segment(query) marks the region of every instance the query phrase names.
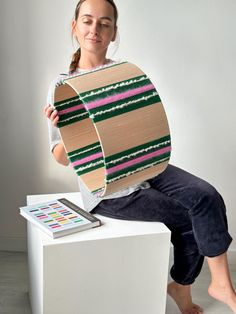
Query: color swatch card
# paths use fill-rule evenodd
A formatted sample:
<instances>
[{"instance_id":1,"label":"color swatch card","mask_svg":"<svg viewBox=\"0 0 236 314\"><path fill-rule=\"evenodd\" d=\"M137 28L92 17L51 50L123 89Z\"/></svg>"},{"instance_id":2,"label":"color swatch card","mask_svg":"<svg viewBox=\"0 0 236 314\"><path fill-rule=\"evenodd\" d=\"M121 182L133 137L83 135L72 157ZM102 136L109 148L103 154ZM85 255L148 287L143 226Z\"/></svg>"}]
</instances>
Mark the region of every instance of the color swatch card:
<instances>
[{"instance_id":1,"label":"color swatch card","mask_svg":"<svg viewBox=\"0 0 236 314\"><path fill-rule=\"evenodd\" d=\"M88 229L99 226L101 225L101 221L91 214L92 213L87 212L68 200L64 198L56 200L29 206L20 207L20 213L22 216L36 225L49 235L54 238L61 237L69 234Z\"/></svg>"}]
</instances>

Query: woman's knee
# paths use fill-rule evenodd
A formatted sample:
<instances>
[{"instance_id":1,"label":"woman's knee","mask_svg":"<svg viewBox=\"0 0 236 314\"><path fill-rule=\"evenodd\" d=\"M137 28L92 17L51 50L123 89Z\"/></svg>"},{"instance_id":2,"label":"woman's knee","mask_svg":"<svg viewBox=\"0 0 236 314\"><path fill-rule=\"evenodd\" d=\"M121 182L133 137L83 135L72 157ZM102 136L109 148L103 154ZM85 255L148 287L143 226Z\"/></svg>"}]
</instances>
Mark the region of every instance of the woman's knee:
<instances>
[{"instance_id":1,"label":"woman's knee","mask_svg":"<svg viewBox=\"0 0 236 314\"><path fill-rule=\"evenodd\" d=\"M199 209L207 207L209 209L214 209L219 208L225 211L225 206L224 201L222 197L215 187L210 184L209 183L202 180L202 181L197 184L196 186L190 187L192 189L195 199L195 203L193 207L193 210Z\"/></svg>"}]
</instances>

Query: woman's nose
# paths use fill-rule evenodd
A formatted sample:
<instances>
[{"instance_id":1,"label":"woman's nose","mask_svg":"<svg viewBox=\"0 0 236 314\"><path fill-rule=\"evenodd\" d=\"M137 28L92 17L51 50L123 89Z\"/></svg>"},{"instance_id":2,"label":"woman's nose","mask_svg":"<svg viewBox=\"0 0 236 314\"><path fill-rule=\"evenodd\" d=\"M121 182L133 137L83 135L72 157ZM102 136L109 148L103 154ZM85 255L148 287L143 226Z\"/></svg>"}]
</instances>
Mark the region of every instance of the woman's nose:
<instances>
[{"instance_id":1,"label":"woman's nose","mask_svg":"<svg viewBox=\"0 0 236 314\"><path fill-rule=\"evenodd\" d=\"M99 32L99 27L98 23L93 23L91 26L90 32L97 35Z\"/></svg>"}]
</instances>

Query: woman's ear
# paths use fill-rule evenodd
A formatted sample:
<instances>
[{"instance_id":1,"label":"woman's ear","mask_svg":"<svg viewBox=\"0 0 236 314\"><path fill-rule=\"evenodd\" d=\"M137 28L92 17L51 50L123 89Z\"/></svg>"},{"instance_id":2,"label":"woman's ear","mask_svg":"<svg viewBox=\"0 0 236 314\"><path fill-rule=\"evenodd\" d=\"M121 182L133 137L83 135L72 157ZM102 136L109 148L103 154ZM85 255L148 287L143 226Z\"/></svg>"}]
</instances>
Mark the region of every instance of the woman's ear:
<instances>
[{"instance_id":1,"label":"woman's ear","mask_svg":"<svg viewBox=\"0 0 236 314\"><path fill-rule=\"evenodd\" d=\"M71 25L72 34L74 34L76 29L76 24L77 24L76 20L73 19Z\"/></svg>"},{"instance_id":2,"label":"woman's ear","mask_svg":"<svg viewBox=\"0 0 236 314\"><path fill-rule=\"evenodd\" d=\"M116 40L117 30L117 26L115 26L114 33L114 34L111 41L114 42Z\"/></svg>"}]
</instances>

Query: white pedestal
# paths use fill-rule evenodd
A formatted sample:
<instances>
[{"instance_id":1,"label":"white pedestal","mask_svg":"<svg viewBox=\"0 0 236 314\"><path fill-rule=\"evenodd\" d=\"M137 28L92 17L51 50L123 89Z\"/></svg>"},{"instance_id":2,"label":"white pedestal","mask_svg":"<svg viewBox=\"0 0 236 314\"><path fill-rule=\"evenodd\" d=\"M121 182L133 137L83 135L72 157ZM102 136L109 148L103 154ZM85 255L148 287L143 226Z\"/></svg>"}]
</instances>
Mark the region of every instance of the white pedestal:
<instances>
[{"instance_id":1,"label":"white pedestal","mask_svg":"<svg viewBox=\"0 0 236 314\"><path fill-rule=\"evenodd\" d=\"M112 219L97 215L102 220L103 226L80 232L57 239L52 239L28 221L28 252L30 287L30 298L33 314L156 314L165 314L170 240L170 232L163 224L155 222L146 222L128 221ZM66 193L62 194L38 195L27 196L28 205L64 197L81 206L80 193Z\"/></svg>"}]
</instances>

